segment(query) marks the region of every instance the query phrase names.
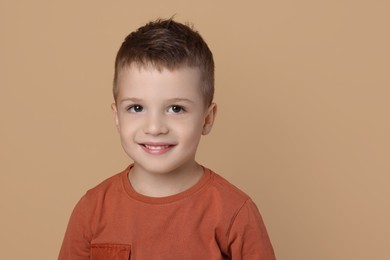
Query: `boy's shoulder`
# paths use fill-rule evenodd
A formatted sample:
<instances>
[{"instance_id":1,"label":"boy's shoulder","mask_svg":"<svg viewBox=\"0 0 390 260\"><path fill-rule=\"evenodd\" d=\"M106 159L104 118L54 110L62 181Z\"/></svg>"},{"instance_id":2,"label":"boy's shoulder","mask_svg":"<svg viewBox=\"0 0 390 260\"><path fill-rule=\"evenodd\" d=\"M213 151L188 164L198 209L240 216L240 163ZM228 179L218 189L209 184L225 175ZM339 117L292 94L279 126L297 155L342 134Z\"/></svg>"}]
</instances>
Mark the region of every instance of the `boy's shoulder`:
<instances>
[{"instance_id":1,"label":"boy's shoulder","mask_svg":"<svg viewBox=\"0 0 390 260\"><path fill-rule=\"evenodd\" d=\"M222 198L231 200L230 202L236 201L239 202L244 202L251 198L250 197L249 195L248 195L239 188L223 177L217 173L210 170L212 175L211 190L213 192L217 193Z\"/></svg>"},{"instance_id":2,"label":"boy's shoulder","mask_svg":"<svg viewBox=\"0 0 390 260\"><path fill-rule=\"evenodd\" d=\"M106 197L108 193L119 193L122 191L123 187L122 183L122 179L126 177L130 166L125 169L105 179L87 191L84 197L90 197L97 198L102 197L102 198Z\"/></svg>"}]
</instances>

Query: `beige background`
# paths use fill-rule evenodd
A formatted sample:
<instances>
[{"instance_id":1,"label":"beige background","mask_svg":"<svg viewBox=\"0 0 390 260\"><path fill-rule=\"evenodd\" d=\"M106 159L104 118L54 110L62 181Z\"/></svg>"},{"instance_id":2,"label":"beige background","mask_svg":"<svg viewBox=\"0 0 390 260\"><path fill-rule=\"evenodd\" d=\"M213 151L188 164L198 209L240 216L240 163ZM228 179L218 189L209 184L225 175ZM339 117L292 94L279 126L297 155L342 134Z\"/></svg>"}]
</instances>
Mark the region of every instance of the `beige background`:
<instances>
[{"instance_id":1,"label":"beige background","mask_svg":"<svg viewBox=\"0 0 390 260\"><path fill-rule=\"evenodd\" d=\"M111 118L110 105L114 55L126 34L150 20L175 14L179 22L191 21L206 39L215 55L217 92L216 97L220 110L213 133L203 140L199 153L199 161L215 170L252 196L261 211L269 231L278 259L304 260L347 259L390 259L389 243L390 231L390 140L389 136L390 86L390 3L384 0L348 1L344 0L312 1L308 0L248 1L57 1L42 0L31 1L0 0L0 119L0 182L1 188L0 259L56 259L71 210L86 190L124 168L129 162L122 150Z\"/></svg>"}]
</instances>

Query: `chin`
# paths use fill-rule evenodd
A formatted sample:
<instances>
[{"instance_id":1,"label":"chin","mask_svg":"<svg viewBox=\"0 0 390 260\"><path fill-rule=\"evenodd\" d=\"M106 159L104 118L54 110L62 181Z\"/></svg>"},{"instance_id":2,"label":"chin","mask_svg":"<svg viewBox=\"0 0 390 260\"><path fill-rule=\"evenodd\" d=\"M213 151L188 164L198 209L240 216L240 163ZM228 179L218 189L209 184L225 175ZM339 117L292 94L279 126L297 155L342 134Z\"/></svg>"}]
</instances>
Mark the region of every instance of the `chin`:
<instances>
[{"instance_id":1,"label":"chin","mask_svg":"<svg viewBox=\"0 0 390 260\"><path fill-rule=\"evenodd\" d=\"M148 172L152 174L161 175L178 171L185 169L188 165L189 164L176 164L172 162L172 163L167 162L167 160L163 160L159 162L153 162L149 161L143 162L135 161L135 166Z\"/></svg>"},{"instance_id":2,"label":"chin","mask_svg":"<svg viewBox=\"0 0 390 260\"><path fill-rule=\"evenodd\" d=\"M143 167L139 165L139 167L143 169L149 173L151 174L158 175L162 175L167 174L174 171L178 169L178 168L171 167L167 167L161 166L156 165L156 167L150 167L150 165L146 167Z\"/></svg>"}]
</instances>

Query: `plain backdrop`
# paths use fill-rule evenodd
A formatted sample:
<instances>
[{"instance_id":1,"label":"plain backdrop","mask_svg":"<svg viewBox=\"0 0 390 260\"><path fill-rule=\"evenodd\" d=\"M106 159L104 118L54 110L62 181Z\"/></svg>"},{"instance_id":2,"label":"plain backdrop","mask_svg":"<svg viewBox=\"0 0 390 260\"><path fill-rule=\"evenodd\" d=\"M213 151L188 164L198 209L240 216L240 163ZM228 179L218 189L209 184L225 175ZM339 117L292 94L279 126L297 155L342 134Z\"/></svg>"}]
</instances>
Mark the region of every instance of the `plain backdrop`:
<instances>
[{"instance_id":1,"label":"plain backdrop","mask_svg":"<svg viewBox=\"0 0 390 260\"><path fill-rule=\"evenodd\" d=\"M178 21L191 22L207 41L214 54L216 65L216 101L220 107L213 133L204 138L199 149L198 160L223 176L250 195L259 207L268 229L278 260L306 260L389 259L390 215L390 101L390 3L384 0L349 1L345 0L211 1L202 0L192 1L51 1L47 0L25 1L0 0L0 242L0 259L56 259L70 214L75 204L86 191L108 177L124 169L130 162L122 150L111 115L110 107L114 57L125 36L131 31L151 20L175 16Z\"/></svg>"}]
</instances>

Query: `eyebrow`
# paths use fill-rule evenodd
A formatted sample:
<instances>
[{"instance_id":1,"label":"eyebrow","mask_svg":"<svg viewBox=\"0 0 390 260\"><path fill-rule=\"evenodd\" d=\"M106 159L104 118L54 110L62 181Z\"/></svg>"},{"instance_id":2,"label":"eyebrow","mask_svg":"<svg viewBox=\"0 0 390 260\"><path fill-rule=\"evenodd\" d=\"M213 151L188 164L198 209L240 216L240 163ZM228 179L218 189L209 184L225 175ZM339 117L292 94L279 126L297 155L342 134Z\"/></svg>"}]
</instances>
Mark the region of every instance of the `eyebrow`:
<instances>
[{"instance_id":1,"label":"eyebrow","mask_svg":"<svg viewBox=\"0 0 390 260\"><path fill-rule=\"evenodd\" d=\"M165 100L170 103L182 102L195 103L191 100L186 98L172 98L172 99ZM122 102L130 101L135 103L139 103L143 101L142 99L129 97L130 98L124 98L119 100L119 103L124 103Z\"/></svg>"},{"instance_id":2,"label":"eyebrow","mask_svg":"<svg viewBox=\"0 0 390 260\"><path fill-rule=\"evenodd\" d=\"M118 103L122 103L128 101L135 102L133 103L138 103L142 101L141 99L135 98L122 98L124 99L120 99Z\"/></svg>"},{"instance_id":3,"label":"eyebrow","mask_svg":"<svg viewBox=\"0 0 390 260\"><path fill-rule=\"evenodd\" d=\"M195 103L191 100L186 98L174 98L166 100L169 102L174 102L172 103L178 102L182 102Z\"/></svg>"}]
</instances>

